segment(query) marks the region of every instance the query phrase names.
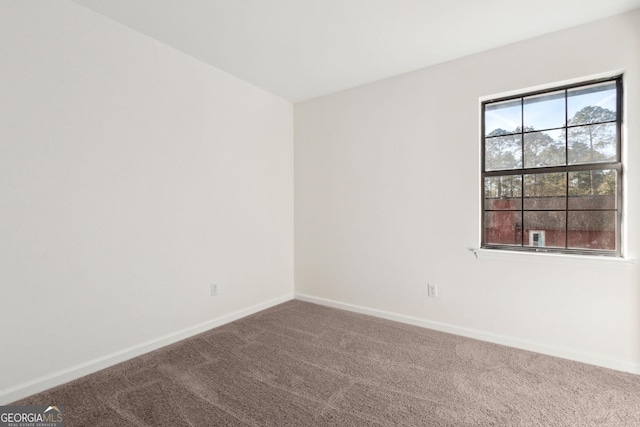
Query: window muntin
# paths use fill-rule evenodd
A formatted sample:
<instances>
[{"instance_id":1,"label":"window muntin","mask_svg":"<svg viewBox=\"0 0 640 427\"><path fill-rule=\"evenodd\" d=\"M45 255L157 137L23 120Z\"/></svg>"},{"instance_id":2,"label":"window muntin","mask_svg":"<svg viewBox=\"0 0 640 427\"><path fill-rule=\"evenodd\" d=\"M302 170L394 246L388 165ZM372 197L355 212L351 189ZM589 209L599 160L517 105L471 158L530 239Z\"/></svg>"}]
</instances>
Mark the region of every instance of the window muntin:
<instances>
[{"instance_id":1,"label":"window muntin","mask_svg":"<svg viewBox=\"0 0 640 427\"><path fill-rule=\"evenodd\" d=\"M621 256L621 201L622 165L621 160L622 76L614 78L568 86L489 101L482 102L482 248L507 249Z\"/></svg>"}]
</instances>

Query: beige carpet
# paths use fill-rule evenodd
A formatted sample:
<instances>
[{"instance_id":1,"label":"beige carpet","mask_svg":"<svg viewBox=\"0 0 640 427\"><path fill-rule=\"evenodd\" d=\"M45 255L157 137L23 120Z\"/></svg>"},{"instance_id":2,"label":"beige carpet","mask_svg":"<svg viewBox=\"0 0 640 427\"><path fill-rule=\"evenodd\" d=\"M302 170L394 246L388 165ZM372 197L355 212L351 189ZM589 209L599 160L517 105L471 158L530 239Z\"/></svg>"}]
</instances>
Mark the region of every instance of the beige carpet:
<instances>
[{"instance_id":1,"label":"beige carpet","mask_svg":"<svg viewBox=\"0 0 640 427\"><path fill-rule=\"evenodd\" d=\"M65 405L66 426L367 426L371 425L432 426L640 426L640 376L605 369L298 301L291 301L21 401L17 404Z\"/></svg>"}]
</instances>

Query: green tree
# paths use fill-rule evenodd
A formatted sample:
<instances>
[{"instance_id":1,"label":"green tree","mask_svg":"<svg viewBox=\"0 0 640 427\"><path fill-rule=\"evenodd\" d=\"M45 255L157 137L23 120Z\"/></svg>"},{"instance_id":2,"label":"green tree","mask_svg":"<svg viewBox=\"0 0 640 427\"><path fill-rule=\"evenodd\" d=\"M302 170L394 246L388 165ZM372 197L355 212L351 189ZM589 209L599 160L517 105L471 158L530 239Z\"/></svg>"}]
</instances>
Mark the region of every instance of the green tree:
<instances>
[{"instance_id":1,"label":"green tree","mask_svg":"<svg viewBox=\"0 0 640 427\"><path fill-rule=\"evenodd\" d=\"M616 112L597 106L586 106L577 112L567 123L570 127L568 136L569 150L568 156L569 164L577 164L599 162L614 161L616 157ZM615 189L615 175L590 172L580 176L588 177L588 181L584 179L578 179L578 187L582 194L611 194Z\"/></svg>"},{"instance_id":2,"label":"green tree","mask_svg":"<svg viewBox=\"0 0 640 427\"><path fill-rule=\"evenodd\" d=\"M569 121L568 125L572 126L569 131L569 164L614 160L610 157L615 154L615 125L616 115L613 111L597 106L587 106L577 112Z\"/></svg>"},{"instance_id":3,"label":"green tree","mask_svg":"<svg viewBox=\"0 0 640 427\"><path fill-rule=\"evenodd\" d=\"M595 171L589 171L573 172L569 174L570 196L576 196L599 195L614 195L616 190L616 173L611 170L597 170Z\"/></svg>"},{"instance_id":4,"label":"green tree","mask_svg":"<svg viewBox=\"0 0 640 427\"><path fill-rule=\"evenodd\" d=\"M485 164L487 170L494 170L513 169L520 168L522 163L521 154L521 138L520 134L511 134L502 129L496 129L487 135L485 142Z\"/></svg>"},{"instance_id":5,"label":"green tree","mask_svg":"<svg viewBox=\"0 0 640 427\"><path fill-rule=\"evenodd\" d=\"M556 131L556 139L546 132L535 132L533 128L525 128L524 160L526 168L535 168L539 167L565 165L565 149L560 132ZM566 184L564 180L564 174L554 174L545 173L541 174L535 174L525 175L525 185L526 197L545 197L561 195L566 191Z\"/></svg>"},{"instance_id":6,"label":"green tree","mask_svg":"<svg viewBox=\"0 0 640 427\"><path fill-rule=\"evenodd\" d=\"M494 170L517 169L522 168L522 148L521 135L518 133L510 133L503 129L498 128L489 133L485 141L485 164L487 170ZM485 196L492 198L507 198L520 197L521 191L521 180L519 175L514 176L509 176L490 178L485 182Z\"/></svg>"},{"instance_id":7,"label":"green tree","mask_svg":"<svg viewBox=\"0 0 640 427\"><path fill-rule=\"evenodd\" d=\"M556 131L557 135L555 139L546 132L536 132L533 128L525 127L524 144L524 162L525 168L565 165L564 143L560 139L560 133Z\"/></svg>"}]
</instances>

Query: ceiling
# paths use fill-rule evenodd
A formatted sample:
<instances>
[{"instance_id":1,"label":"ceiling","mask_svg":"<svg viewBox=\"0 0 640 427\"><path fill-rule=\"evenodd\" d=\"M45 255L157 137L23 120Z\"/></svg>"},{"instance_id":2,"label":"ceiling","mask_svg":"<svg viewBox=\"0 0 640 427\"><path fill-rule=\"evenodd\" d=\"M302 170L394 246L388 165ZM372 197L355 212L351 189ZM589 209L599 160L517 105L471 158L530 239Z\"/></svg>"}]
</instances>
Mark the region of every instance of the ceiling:
<instances>
[{"instance_id":1,"label":"ceiling","mask_svg":"<svg viewBox=\"0 0 640 427\"><path fill-rule=\"evenodd\" d=\"M544 34L639 8L640 0L329 0L73 0L82 5L270 92L294 102L309 99Z\"/></svg>"}]
</instances>

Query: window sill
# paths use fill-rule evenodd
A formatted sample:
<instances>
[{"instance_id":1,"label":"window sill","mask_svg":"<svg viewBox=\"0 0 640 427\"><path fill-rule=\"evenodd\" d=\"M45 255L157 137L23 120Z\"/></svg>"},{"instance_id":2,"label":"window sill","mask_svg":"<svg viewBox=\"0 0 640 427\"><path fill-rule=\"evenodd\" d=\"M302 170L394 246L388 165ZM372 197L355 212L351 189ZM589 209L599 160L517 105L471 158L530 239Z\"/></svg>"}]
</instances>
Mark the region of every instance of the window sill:
<instances>
[{"instance_id":1,"label":"window sill","mask_svg":"<svg viewBox=\"0 0 640 427\"><path fill-rule=\"evenodd\" d=\"M582 265L586 264L619 267L629 267L636 264L636 260L628 258L585 255L577 255L558 253L528 252L497 249L471 248L469 250L474 254L477 259L508 260L528 261L535 262L569 264Z\"/></svg>"}]
</instances>

